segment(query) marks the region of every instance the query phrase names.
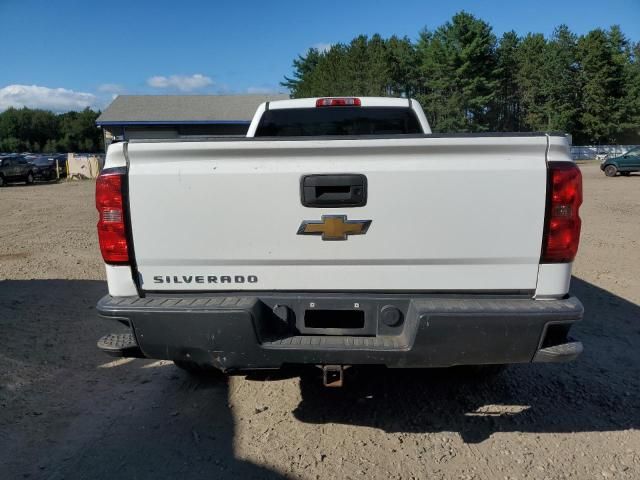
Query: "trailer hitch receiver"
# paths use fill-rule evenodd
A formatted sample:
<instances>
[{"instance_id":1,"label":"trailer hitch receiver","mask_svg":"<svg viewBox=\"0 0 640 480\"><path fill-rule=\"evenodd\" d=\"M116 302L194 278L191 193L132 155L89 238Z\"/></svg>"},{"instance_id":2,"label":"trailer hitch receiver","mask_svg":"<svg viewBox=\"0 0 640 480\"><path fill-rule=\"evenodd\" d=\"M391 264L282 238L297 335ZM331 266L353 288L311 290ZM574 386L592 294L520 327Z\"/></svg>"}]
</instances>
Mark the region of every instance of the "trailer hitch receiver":
<instances>
[{"instance_id":1,"label":"trailer hitch receiver","mask_svg":"<svg viewBox=\"0 0 640 480\"><path fill-rule=\"evenodd\" d=\"M323 377L323 385L327 387L342 387L344 379L344 372L345 368L341 365L322 365Z\"/></svg>"}]
</instances>

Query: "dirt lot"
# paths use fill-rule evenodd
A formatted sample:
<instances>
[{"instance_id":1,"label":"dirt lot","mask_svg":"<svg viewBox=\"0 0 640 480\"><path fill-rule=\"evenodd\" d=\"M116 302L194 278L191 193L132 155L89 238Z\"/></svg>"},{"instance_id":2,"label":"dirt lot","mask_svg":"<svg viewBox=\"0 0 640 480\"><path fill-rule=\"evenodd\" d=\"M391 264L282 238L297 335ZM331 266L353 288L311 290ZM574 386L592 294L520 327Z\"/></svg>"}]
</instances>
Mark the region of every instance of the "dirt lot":
<instances>
[{"instance_id":1,"label":"dirt lot","mask_svg":"<svg viewBox=\"0 0 640 480\"><path fill-rule=\"evenodd\" d=\"M87 182L0 189L0 348L0 478L107 478L383 478L543 479L640 478L640 177L606 179L595 165L583 166L585 185L582 244L571 287L587 308L585 320L574 332L585 342L585 353L576 363L564 365L527 365L514 367L488 383L455 371L355 373L343 390L323 390L315 381L295 376L195 381L168 362L129 360L111 362L94 347L97 337L115 329L111 323L97 318L93 305L107 291L94 233L93 183Z\"/></svg>"}]
</instances>

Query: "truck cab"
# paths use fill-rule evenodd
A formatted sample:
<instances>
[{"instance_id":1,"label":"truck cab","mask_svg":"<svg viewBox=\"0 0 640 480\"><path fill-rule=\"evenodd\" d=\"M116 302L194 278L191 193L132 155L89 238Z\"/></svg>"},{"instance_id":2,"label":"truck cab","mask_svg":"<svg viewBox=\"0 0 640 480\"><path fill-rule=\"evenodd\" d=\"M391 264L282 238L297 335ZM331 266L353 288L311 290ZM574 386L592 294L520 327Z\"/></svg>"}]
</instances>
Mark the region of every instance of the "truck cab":
<instances>
[{"instance_id":1,"label":"truck cab","mask_svg":"<svg viewBox=\"0 0 640 480\"><path fill-rule=\"evenodd\" d=\"M419 103L412 99L373 97L328 97L284 100L264 103L259 106L248 129L247 137L276 137L386 135L431 134L431 129L427 119Z\"/></svg>"}]
</instances>

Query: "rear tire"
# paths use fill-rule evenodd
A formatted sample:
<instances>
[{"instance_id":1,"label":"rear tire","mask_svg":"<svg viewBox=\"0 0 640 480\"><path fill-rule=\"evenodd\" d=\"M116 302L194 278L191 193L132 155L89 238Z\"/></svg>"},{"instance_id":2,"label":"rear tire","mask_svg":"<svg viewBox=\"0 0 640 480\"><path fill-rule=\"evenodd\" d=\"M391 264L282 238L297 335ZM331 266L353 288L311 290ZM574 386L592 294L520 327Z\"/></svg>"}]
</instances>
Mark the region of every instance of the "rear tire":
<instances>
[{"instance_id":1,"label":"rear tire","mask_svg":"<svg viewBox=\"0 0 640 480\"><path fill-rule=\"evenodd\" d=\"M32 172L29 172L26 178L26 184L29 185L33 184L34 182L34 177Z\"/></svg>"},{"instance_id":2,"label":"rear tire","mask_svg":"<svg viewBox=\"0 0 640 480\"><path fill-rule=\"evenodd\" d=\"M605 175L609 177L615 177L618 171L616 167L613 165L607 165L604 170Z\"/></svg>"}]
</instances>

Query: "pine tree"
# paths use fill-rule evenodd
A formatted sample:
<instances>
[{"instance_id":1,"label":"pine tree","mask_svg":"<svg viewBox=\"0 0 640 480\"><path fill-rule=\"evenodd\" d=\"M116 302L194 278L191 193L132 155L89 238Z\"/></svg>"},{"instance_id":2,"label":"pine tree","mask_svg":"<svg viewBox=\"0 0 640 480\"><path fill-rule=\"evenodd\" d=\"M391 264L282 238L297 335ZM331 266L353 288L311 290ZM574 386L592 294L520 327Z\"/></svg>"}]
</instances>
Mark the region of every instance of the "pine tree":
<instances>
[{"instance_id":1,"label":"pine tree","mask_svg":"<svg viewBox=\"0 0 640 480\"><path fill-rule=\"evenodd\" d=\"M317 49L311 47L304 56L300 55L293 62L294 70L293 77L291 78L285 76L285 80L279 84L289 89L293 97L300 97L299 91L300 92L309 87L304 83L317 67L320 58L323 54Z\"/></svg>"},{"instance_id":2,"label":"pine tree","mask_svg":"<svg viewBox=\"0 0 640 480\"><path fill-rule=\"evenodd\" d=\"M52 139L48 139L45 144L41 151L44 153L53 153L57 151L56 141Z\"/></svg>"},{"instance_id":3,"label":"pine tree","mask_svg":"<svg viewBox=\"0 0 640 480\"><path fill-rule=\"evenodd\" d=\"M611 142L624 140L630 143L640 143L640 44L632 44L616 25L607 31L598 28L579 38L564 25L559 26L548 40L541 34L531 33L520 39L514 31L505 33L498 44L488 23L462 11L436 30L423 30L416 45L406 38L359 35L347 44L335 44L325 53L312 49L295 60L293 77L286 77L282 85L289 88L293 97L360 95L373 95L418 97L435 131L480 131L490 129L501 131L564 131L573 135L574 143ZM0 133L6 129L6 137L23 138L25 123L19 112L14 111L10 129L4 128L0 116ZM63 144L73 143L75 136L66 132L59 141Z\"/></svg>"},{"instance_id":4,"label":"pine tree","mask_svg":"<svg viewBox=\"0 0 640 480\"><path fill-rule=\"evenodd\" d=\"M547 101L544 109L547 116L547 124L545 130L550 131L558 131L575 134L578 121L578 112L580 100L579 90L577 86L578 78L578 66L576 56L577 37L571 32L565 24L556 28L546 49L546 63L545 67L546 77L544 83Z\"/></svg>"},{"instance_id":5,"label":"pine tree","mask_svg":"<svg viewBox=\"0 0 640 480\"><path fill-rule=\"evenodd\" d=\"M603 29L597 29L590 32L578 41L578 57L580 64L580 85L582 92L582 99L580 120L582 128L582 139L590 143L602 143L615 142L616 138L620 131L621 115L621 104L624 97L623 78L623 66L617 57L619 53L614 45L610 36Z\"/></svg>"},{"instance_id":6,"label":"pine tree","mask_svg":"<svg viewBox=\"0 0 640 480\"><path fill-rule=\"evenodd\" d=\"M407 37L399 38L393 35L386 43L386 60L388 71L389 82L387 94L391 96L412 97L417 94L418 80L418 60L416 48Z\"/></svg>"},{"instance_id":7,"label":"pine tree","mask_svg":"<svg viewBox=\"0 0 640 480\"><path fill-rule=\"evenodd\" d=\"M528 130L543 131L547 129L548 119L546 107L549 103L548 93L545 86L547 80L546 57L547 44L543 34L528 34L522 41L517 52L517 72L516 76L521 107L521 113L520 120L522 129Z\"/></svg>"},{"instance_id":8,"label":"pine tree","mask_svg":"<svg viewBox=\"0 0 640 480\"><path fill-rule=\"evenodd\" d=\"M359 91L363 93L354 93L355 95L378 96L383 96L388 94L391 85L387 51L387 43L379 34L375 34L368 41L366 45L366 53L367 59L362 72L355 72L361 74L364 78L364 83L363 88Z\"/></svg>"},{"instance_id":9,"label":"pine tree","mask_svg":"<svg viewBox=\"0 0 640 480\"><path fill-rule=\"evenodd\" d=\"M618 142L627 137L640 134L640 67L638 55L640 47L636 44L631 43L622 32L618 26L614 26L609 30L608 35L613 51L614 60L622 74L621 92L618 101L616 120L618 127L615 137Z\"/></svg>"},{"instance_id":10,"label":"pine tree","mask_svg":"<svg viewBox=\"0 0 640 480\"><path fill-rule=\"evenodd\" d=\"M520 106L521 102L517 79L518 67L518 49L520 45L520 39L514 31L504 33L500 41L496 51L497 60L496 69L497 83L498 85L494 108L493 107L492 129L499 131L520 131Z\"/></svg>"},{"instance_id":11,"label":"pine tree","mask_svg":"<svg viewBox=\"0 0 640 480\"><path fill-rule=\"evenodd\" d=\"M490 107L496 95L497 82L495 77L496 65L496 39L487 23L463 11L455 15L452 20L432 33L426 30L421 33L418 45L418 50L421 60L422 87L425 93L419 97L427 104L427 111L431 113L433 125L437 131L476 131L489 130Z\"/></svg>"},{"instance_id":12,"label":"pine tree","mask_svg":"<svg viewBox=\"0 0 640 480\"><path fill-rule=\"evenodd\" d=\"M627 108L626 116L622 120L622 128L626 131L620 136L625 138L629 144L640 143L640 42L629 46L629 51L628 62L625 66L625 89L623 101Z\"/></svg>"}]
</instances>

